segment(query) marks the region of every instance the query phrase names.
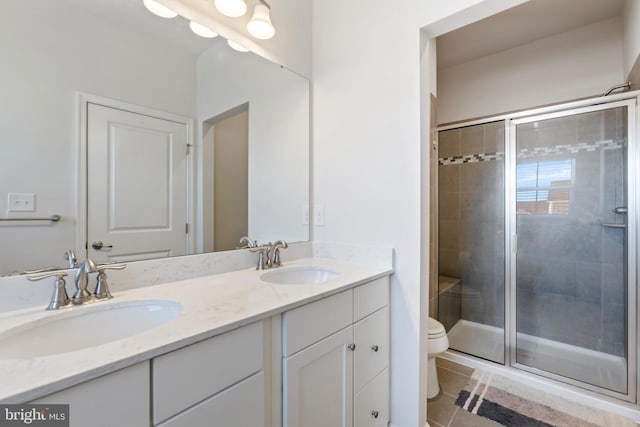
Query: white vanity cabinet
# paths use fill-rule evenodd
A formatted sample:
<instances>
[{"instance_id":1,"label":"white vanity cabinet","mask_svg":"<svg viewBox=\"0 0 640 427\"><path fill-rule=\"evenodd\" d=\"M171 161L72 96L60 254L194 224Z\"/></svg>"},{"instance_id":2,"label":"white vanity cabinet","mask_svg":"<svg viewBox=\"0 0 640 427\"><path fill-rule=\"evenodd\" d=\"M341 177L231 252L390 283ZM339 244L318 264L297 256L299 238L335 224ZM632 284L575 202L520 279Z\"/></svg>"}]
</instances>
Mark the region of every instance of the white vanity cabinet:
<instances>
[{"instance_id":1,"label":"white vanity cabinet","mask_svg":"<svg viewBox=\"0 0 640 427\"><path fill-rule=\"evenodd\" d=\"M263 322L257 322L158 357L152 360L152 411L153 425L165 427L188 427L200 425L211 425L252 427L265 426L265 385L263 368L264 332Z\"/></svg>"},{"instance_id":2,"label":"white vanity cabinet","mask_svg":"<svg viewBox=\"0 0 640 427\"><path fill-rule=\"evenodd\" d=\"M244 326L112 373L44 397L30 403L47 404L70 404L70 423L72 427L154 426L171 427L187 427L211 425L230 427L267 427L267 400L264 366L265 331L268 327L267 320Z\"/></svg>"},{"instance_id":3,"label":"white vanity cabinet","mask_svg":"<svg viewBox=\"0 0 640 427\"><path fill-rule=\"evenodd\" d=\"M384 277L352 289L283 313L283 426L288 427L322 427L329 426L344 427L387 426L389 419L389 313L388 309L389 293L388 277Z\"/></svg>"},{"instance_id":4,"label":"white vanity cabinet","mask_svg":"<svg viewBox=\"0 0 640 427\"><path fill-rule=\"evenodd\" d=\"M149 396L149 362L146 361L46 396L29 403L40 404L69 404L70 415L69 419L71 427L149 426L150 401Z\"/></svg>"}]
</instances>

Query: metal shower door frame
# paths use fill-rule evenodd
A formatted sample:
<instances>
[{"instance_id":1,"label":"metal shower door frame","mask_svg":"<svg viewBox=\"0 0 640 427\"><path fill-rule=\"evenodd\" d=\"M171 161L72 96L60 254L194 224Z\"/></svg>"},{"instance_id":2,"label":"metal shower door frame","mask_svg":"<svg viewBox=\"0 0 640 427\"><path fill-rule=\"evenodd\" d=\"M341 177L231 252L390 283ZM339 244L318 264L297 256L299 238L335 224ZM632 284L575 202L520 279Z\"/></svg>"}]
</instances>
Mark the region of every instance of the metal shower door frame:
<instances>
[{"instance_id":1,"label":"metal shower door frame","mask_svg":"<svg viewBox=\"0 0 640 427\"><path fill-rule=\"evenodd\" d=\"M620 96L603 97L526 111L510 116L504 116L505 132L505 284L505 365L625 401L635 402L640 393L640 382L636 377L639 361L637 333L638 324L637 301L637 265L638 241L637 230L639 217L637 192L640 188L640 162L638 146L638 116L637 101L640 95L628 93L626 97ZM627 107L627 198L628 202L627 231L627 393L624 394L525 365L516 362L517 339L516 320L516 263L517 259L516 200L516 166L517 162L516 141L516 125L569 116L590 112L606 110L619 107Z\"/></svg>"}]
</instances>

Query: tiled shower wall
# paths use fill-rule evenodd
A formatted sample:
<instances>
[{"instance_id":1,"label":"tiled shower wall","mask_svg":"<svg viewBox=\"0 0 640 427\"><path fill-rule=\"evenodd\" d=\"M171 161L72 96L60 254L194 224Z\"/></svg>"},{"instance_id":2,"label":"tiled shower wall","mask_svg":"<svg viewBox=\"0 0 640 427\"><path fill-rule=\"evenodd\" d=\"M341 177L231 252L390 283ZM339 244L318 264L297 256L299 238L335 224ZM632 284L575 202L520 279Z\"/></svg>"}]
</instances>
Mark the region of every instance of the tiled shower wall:
<instances>
[{"instance_id":1,"label":"tiled shower wall","mask_svg":"<svg viewBox=\"0 0 640 427\"><path fill-rule=\"evenodd\" d=\"M568 211L560 214L534 214L518 213L517 218L518 250L517 263L517 330L524 333L620 356L624 355L625 331L625 228L611 226L624 224L626 216L614 214L611 210L618 206L626 206L624 187L625 182L624 141L626 130L626 108L607 110L519 125L517 129L518 164L536 162L569 161L571 165L571 183L568 195ZM530 153L534 149L543 154L530 157L523 155L523 151Z\"/></svg>"},{"instance_id":2,"label":"tiled shower wall","mask_svg":"<svg viewBox=\"0 0 640 427\"><path fill-rule=\"evenodd\" d=\"M460 299L462 319L504 328L504 155L504 122L496 122L439 132L439 275L461 278L461 286L455 287Z\"/></svg>"}]
</instances>

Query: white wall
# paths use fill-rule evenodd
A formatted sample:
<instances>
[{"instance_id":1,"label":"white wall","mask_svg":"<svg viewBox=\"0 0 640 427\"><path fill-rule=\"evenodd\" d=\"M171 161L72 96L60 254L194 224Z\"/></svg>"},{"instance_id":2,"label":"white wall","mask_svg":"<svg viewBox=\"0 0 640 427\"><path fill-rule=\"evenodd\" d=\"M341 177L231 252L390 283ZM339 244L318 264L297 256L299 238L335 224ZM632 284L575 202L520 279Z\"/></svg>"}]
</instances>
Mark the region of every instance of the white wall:
<instances>
[{"instance_id":1,"label":"white wall","mask_svg":"<svg viewBox=\"0 0 640 427\"><path fill-rule=\"evenodd\" d=\"M314 226L314 240L386 245L395 247L395 273L392 279L391 312L392 333L391 398L393 425L405 427L423 426L426 418L426 388L424 383L426 363L427 280L421 283L421 238L428 246L428 232L421 231L421 218L429 218L428 202L421 210L421 192L428 191L420 181L429 175L428 163L421 165L421 117L429 117L426 107L430 91L435 92L428 83L433 78L432 43L428 40L420 41L420 28L428 23L425 34L433 36L500 11L523 1L519 0L497 0L444 2L440 0L394 2L354 0L349 1L323 0L313 4L313 202L326 208L326 226ZM422 276L428 278L428 264L424 264ZM422 129L423 136L430 134L427 127Z\"/></svg>"},{"instance_id":2,"label":"white wall","mask_svg":"<svg viewBox=\"0 0 640 427\"><path fill-rule=\"evenodd\" d=\"M107 24L91 14L63 7L65 3L36 0L3 2L0 18L0 95L0 128L2 132L0 143L0 218L7 215L7 192L36 193L36 216L48 216L55 213L62 216L61 223L54 225L0 225L0 272L49 265L64 265L63 254L66 249L75 249L76 183L75 91L81 91L188 116L195 116L195 58L162 45L152 38L131 33L115 24Z\"/></svg>"},{"instance_id":3,"label":"white wall","mask_svg":"<svg viewBox=\"0 0 640 427\"><path fill-rule=\"evenodd\" d=\"M198 57L198 85L197 108L199 120L205 121L248 102L249 132L249 236L261 243L283 239L287 241L303 241L308 239L309 227L302 223L302 212L309 199L309 82L302 77L254 55L243 54L222 46L223 49L211 48Z\"/></svg>"},{"instance_id":4,"label":"white wall","mask_svg":"<svg viewBox=\"0 0 640 427\"><path fill-rule=\"evenodd\" d=\"M623 45L623 52L624 61L623 72L624 78L627 78L636 60L640 54L640 0L626 0L623 9L623 26L624 30Z\"/></svg>"},{"instance_id":5,"label":"white wall","mask_svg":"<svg viewBox=\"0 0 640 427\"><path fill-rule=\"evenodd\" d=\"M420 178L420 16L426 16L424 1L416 0L399 2L352 0L322 0L313 3L313 185L314 203L325 206L327 225L314 227L314 240L391 246L395 248L395 273L391 278L391 408L392 424L404 427L424 425L426 407L421 382L426 364L420 354L421 315L426 309L420 303Z\"/></svg>"},{"instance_id":6,"label":"white wall","mask_svg":"<svg viewBox=\"0 0 640 427\"><path fill-rule=\"evenodd\" d=\"M444 123L527 108L601 94L610 87L624 81L622 65L622 23L619 17L606 20L530 43L462 64L438 70L438 122Z\"/></svg>"}]
</instances>

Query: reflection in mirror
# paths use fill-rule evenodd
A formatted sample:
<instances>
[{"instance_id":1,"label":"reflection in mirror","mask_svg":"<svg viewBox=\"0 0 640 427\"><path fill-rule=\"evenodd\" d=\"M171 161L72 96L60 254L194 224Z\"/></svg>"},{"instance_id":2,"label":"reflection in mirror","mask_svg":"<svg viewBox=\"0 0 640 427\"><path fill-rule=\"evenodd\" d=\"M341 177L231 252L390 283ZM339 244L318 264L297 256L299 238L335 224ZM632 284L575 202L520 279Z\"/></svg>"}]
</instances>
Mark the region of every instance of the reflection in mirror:
<instances>
[{"instance_id":1,"label":"reflection in mirror","mask_svg":"<svg viewBox=\"0 0 640 427\"><path fill-rule=\"evenodd\" d=\"M3 131L0 160L0 275L48 266L68 267L63 254L72 249L80 261L89 255L98 260L134 260L237 248L242 234L263 243L283 239L291 242L308 240L309 232L302 215L308 203L309 173L309 83L305 79L254 54L232 51L221 37L209 41L192 34L185 19L164 20L150 14L138 0L24 0L4 3L0 21L0 90L3 99L0 126ZM173 231L174 248L162 242L153 247L152 231ZM132 228L151 246L143 249L133 244ZM60 221L5 221L1 219L44 219L60 214ZM101 196L103 205L92 204L95 197ZM98 217L103 226L92 229Z\"/></svg>"}]
</instances>

